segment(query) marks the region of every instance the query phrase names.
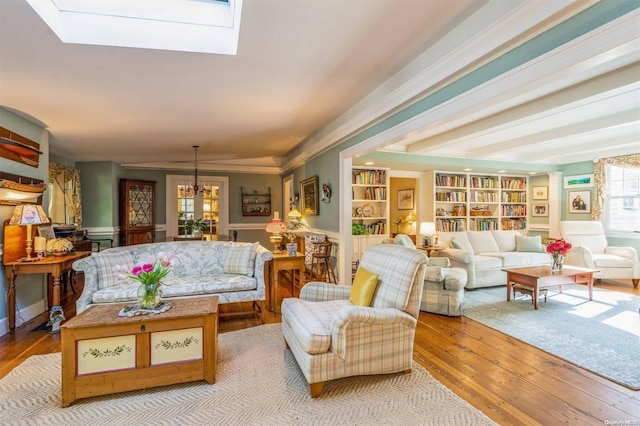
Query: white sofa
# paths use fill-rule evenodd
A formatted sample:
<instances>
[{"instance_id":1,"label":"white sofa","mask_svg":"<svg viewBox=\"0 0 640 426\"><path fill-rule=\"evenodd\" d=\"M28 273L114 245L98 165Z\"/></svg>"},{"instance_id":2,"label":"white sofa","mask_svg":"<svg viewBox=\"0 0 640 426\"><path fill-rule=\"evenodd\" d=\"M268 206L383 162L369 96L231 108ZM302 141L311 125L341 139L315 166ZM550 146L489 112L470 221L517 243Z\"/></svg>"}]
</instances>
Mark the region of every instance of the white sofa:
<instances>
[{"instance_id":1,"label":"white sofa","mask_svg":"<svg viewBox=\"0 0 640 426\"><path fill-rule=\"evenodd\" d=\"M176 264L162 281L163 285L163 299L191 297L202 295L218 295L220 304L243 302L252 302L252 310L244 313L257 313L264 323L265 298L265 264L273 258L272 253L257 243L245 243L214 241L181 241L144 244L118 247L93 254L89 257L74 262L73 269L84 273L84 289L75 306L78 314L93 304L99 304L135 301L140 283L133 279L120 280L112 268L116 265L126 265L128 269L137 264L146 262L150 257L162 252L174 252Z\"/></svg>"},{"instance_id":2,"label":"white sofa","mask_svg":"<svg viewBox=\"0 0 640 426\"><path fill-rule=\"evenodd\" d=\"M600 270L594 276L598 279L631 279L633 284L636 289L640 281L640 262L636 250L632 247L619 247L609 246L601 222L597 221L561 221L560 226L561 237L574 246L565 257L565 264Z\"/></svg>"},{"instance_id":3,"label":"white sofa","mask_svg":"<svg viewBox=\"0 0 640 426\"><path fill-rule=\"evenodd\" d=\"M506 273L500 269L510 267L519 267L552 263L551 255L545 252L546 247L542 245L540 236L530 237L523 236L519 231L502 230L486 231L444 232L438 233L440 244L448 248L437 253L439 257L447 257L453 267L461 267L467 271L467 289L506 285Z\"/></svg>"}]
</instances>

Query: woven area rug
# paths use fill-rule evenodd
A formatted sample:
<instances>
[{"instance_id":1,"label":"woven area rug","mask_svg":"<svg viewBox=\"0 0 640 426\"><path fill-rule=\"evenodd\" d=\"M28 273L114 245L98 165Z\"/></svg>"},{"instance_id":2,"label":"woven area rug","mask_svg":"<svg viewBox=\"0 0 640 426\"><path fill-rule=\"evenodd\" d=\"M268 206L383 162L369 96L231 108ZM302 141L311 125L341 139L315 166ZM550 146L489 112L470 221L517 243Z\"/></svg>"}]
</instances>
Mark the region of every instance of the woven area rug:
<instances>
[{"instance_id":1,"label":"woven area rug","mask_svg":"<svg viewBox=\"0 0 640 426\"><path fill-rule=\"evenodd\" d=\"M628 294L594 288L593 300L589 302L587 286L582 285L565 286L561 295L556 288L550 288L547 302L541 297L538 311L534 310L530 296L517 294L516 299L506 302L506 286L473 290L465 292L464 316L470 318L611 380L635 390L640 389L640 370L637 366L640 355L640 297Z\"/></svg>"},{"instance_id":2,"label":"woven area rug","mask_svg":"<svg viewBox=\"0 0 640 426\"><path fill-rule=\"evenodd\" d=\"M279 324L270 324L234 332L220 334L217 380L212 386L203 381L78 400L68 408L61 408L60 354L32 356L0 381L0 425L59 425L297 425L406 425L410 424L433 425L494 425L491 420L437 381L422 367L414 363L412 373L345 378L327 382L320 397L313 400L309 395L308 386L291 353L285 347Z\"/></svg>"}]
</instances>

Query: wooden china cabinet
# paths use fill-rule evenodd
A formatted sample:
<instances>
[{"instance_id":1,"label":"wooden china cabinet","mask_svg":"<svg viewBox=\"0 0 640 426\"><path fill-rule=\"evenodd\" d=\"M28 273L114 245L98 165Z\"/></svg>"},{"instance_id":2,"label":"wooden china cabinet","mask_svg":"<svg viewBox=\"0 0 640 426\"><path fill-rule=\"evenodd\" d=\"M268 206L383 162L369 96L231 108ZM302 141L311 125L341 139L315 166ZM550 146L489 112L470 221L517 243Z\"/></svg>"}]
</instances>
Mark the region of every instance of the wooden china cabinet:
<instances>
[{"instance_id":1,"label":"wooden china cabinet","mask_svg":"<svg viewBox=\"0 0 640 426\"><path fill-rule=\"evenodd\" d=\"M119 245L122 246L155 242L155 181L151 181L127 179L120 179L120 236Z\"/></svg>"}]
</instances>

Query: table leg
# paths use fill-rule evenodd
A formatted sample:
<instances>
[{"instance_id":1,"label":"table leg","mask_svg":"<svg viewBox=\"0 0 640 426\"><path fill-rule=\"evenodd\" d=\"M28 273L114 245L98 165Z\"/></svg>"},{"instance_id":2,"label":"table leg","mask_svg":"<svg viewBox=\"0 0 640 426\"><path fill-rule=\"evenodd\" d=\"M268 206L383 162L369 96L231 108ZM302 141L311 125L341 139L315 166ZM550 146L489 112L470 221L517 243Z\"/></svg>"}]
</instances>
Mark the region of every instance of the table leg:
<instances>
[{"instance_id":1,"label":"table leg","mask_svg":"<svg viewBox=\"0 0 640 426\"><path fill-rule=\"evenodd\" d=\"M9 335L15 335L15 314L16 316L15 307L15 284L17 276L14 272L9 278L9 285L7 297L8 310L9 330Z\"/></svg>"},{"instance_id":2,"label":"table leg","mask_svg":"<svg viewBox=\"0 0 640 426\"><path fill-rule=\"evenodd\" d=\"M588 287L588 295L590 302L592 299L593 291L593 287L595 279L594 280L593 274L589 274L587 283Z\"/></svg>"},{"instance_id":3,"label":"table leg","mask_svg":"<svg viewBox=\"0 0 640 426\"><path fill-rule=\"evenodd\" d=\"M59 327L65 319L64 312L62 308L60 303L60 299L61 275L55 274L53 276L53 305L50 309L50 320L52 327L51 333L59 333Z\"/></svg>"},{"instance_id":4,"label":"table leg","mask_svg":"<svg viewBox=\"0 0 640 426\"><path fill-rule=\"evenodd\" d=\"M510 301L511 299L512 283L510 274L508 272L507 277L507 301Z\"/></svg>"},{"instance_id":5,"label":"table leg","mask_svg":"<svg viewBox=\"0 0 640 426\"><path fill-rule=\"evenodd\" d=\"M534 310L537 310L538 308L539 292L539 288L537 282L536 282L534 286L534 288L532 294L534 305Z\"/></svg>"}]
</instances>

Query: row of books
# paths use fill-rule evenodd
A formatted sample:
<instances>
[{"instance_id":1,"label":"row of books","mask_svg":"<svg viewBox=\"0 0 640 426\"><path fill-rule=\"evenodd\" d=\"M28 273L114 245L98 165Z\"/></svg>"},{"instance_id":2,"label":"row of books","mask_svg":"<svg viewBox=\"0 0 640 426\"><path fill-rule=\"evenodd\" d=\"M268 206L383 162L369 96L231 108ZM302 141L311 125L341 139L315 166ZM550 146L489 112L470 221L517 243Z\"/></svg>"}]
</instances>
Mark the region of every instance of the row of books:
<instances>
[{"instance_id":1,"label":"row of books","mask_svg":"<svg viewBox=\"0 0 640 426\"><path fill-rule=\"evenodd\" d=\"M527 195L526 192L505 192L503 193L502 194L502 202L526 203L527 199Z\"/></svg>"},{"instance_id":2,"label":"row of books","mask_svg":"<svg viewBox=\"0 0 640 426\"><path fill-rule=\"evenodd\" d=\"M456 187L466 187L466 177L462 176L454 175L446 175L436 174L436 178L435 178L437 186Z\"/></svg>"},{"instance_id":3,"label":"row of books","mask_svg":"<svg viewBox=\"0 0 640 426\"><path fill-rule=\"evenodd\" d=\"M471 231L483 231L494 230L498 229L497 225L497 221L494 219L471 219L470 222L469 227Z\"/></svg>"},{"instance_id":4,"label":"row of books","mask_svg":"<svg viewBox=\"0 0 640 426\"><path fill-rule=\"evenodd\" d=\"M522 190L526 189L526 179L522 178L503 178L501 182L501 188L504 189L522 189Z\"/></svg>"},{"instance_id":5,"label":"row of books","mask_svg":"<svg viewBox=\"0 0 640 426\"><path fill-rule=\"evenodd\" d=\"M466 220L456 219L436 219L436 230L440 232L457 232L466 231Z\"/></svg>"},{"instance_id":6,"label":"row of books","mask_svg":"<svg viewBox=\"0 0 640 426\"><path fill-rule=\"evenodd\" d=\"M352 184L359 184L382 185L386 185L386 170L366 170L364 171L357 171L352 174Z\"/></svg>"},{"instance_id":7,"label":"row of books","mask_svg":"<svg viewBox=\"0 0 640 426\"><path fill-rule=\"evenodd\" d=\"M387 227L386 222L382 221L372 224L368 225L364 225L366 229L367 232L372 235L376 235L387 234Z\"/></svg>"},{"instance_id":8,"label":"row of books","mask_svg":"<svg viewBox=\"0 0 640 426\"><path fill-rule=\"evenodd\" d=\"M460 191L449 191L447 192L436 192L436 201L451 202L466 202L466 196L467 196L466 192Z\"/></svg>"},{"instance_id":9,"label":"row of books","mask_svg":"<svg viewBox=\"0 0 640 426\"><path fill-rule=\"evenodd\" d=\"M524 219L504 219L501 221L502 229L505 230L519 230L526 229L526 220Z\"/></svg>"},{"instance_id":10,"label":"row of books","mask_svg":"<svg viewBox=\"0 0 640 426\"><path fill-rule=\"evenodd\" d=\"M503 205L501 208L501 215L504 216L526 216L527 213L525 205Z\"/></svg>"},{"instance_id":11,"label":"row of books","mask_svg":"<svg viewBox=\"0 0 640 426\"><path fill-rule=\"evenodd\" d=\"M483 177L471 176L470 179L470 183L472 188L493 188L498 189L498 179L495 177Z\"/></svg>"},{"instance_id":12,"label":"row of books","mask_svg":"<svg viewBox=\"0 0 640 426\"><path fill-rule=\"evenodd\" d=\"M387 189L384 187L366 187L362 191L358 190L359 191L352 190L352 198L355 199L376 200L385 201L387 198Z\"/></svg>"},{"instance_id":13,"label":"row of books","mask_svg":"<svg viewBox=\"0 0 640 426\"><path fill-rule=\"evenodd\" d=\"M471 202L483 202L498 203L498 194L495 192L475 191L471 191L470 196Z\"/></svg>"}]
</instances>

